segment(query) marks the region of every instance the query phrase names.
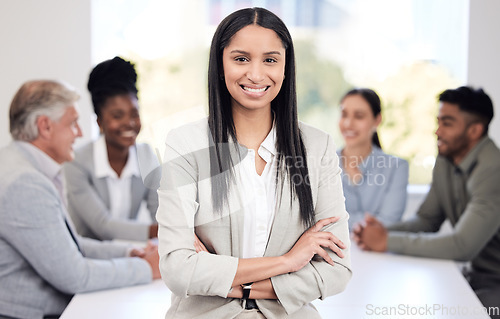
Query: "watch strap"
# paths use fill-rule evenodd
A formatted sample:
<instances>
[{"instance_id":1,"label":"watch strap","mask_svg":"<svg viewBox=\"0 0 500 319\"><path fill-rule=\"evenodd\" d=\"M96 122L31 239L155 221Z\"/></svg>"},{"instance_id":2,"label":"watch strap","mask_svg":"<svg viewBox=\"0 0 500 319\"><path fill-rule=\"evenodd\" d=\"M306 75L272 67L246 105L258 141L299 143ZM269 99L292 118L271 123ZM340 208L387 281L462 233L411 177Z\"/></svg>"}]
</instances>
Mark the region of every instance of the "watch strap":
<instances>
[{"instance_id":1,"label":"watch strap","mask_svg":"<svg viewBox=\"0 0 500 319\"><path fill-rule=\"evenodd\" d=\"M242 284L241 286L243 291L243 295L242 299L249 299L251 289L253 282L249 282L251 283Z\"/></svg>"}]
</instances>

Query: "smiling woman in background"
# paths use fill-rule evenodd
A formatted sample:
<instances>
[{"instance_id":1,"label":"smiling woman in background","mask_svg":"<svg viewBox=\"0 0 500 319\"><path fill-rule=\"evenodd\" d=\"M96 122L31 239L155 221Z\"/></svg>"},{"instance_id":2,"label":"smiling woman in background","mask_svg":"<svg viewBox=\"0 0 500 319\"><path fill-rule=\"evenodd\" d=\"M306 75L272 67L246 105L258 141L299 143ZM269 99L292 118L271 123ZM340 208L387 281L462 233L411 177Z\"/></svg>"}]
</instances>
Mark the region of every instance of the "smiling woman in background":
<instances>
[{"instance_id":1,"label":"smiling woman in background","mask_svg":"<svg viewBox=\"0 0 500 319\"><path fill-rule=\"evenodd\" d=\"M150 189L144 185L139 168L138 155L145 154L150 158L155 158L150 147L145 144L136 144L136 138L141 128L141 123L139 113L136 83L137 75L133 64L118 57L99 63L93 70L89 77L88 85L101 134L98 140L76 151L75 160L67 164L65 173L67 182L69 211L79 233L84 236L103 240L120 239L143 241L157 236L157 224L136 221L143 201L147 203L152 222L158 206L157 189Z\"/></svg>"},{"instance_id":2,"label":"smiling woman in background","mask_svg":"<svg viewBox=\"0 0 500 319\"><path fill-rule=\"evenodd\" d=\"M386 154L382 151L377 132L378 127L382 119L380 98L372 89L360 88L347 92L341 100L341 118L339 122L340 131L345 141L345 147L338 151L343 172L342 177L344 194L346 199L346 209L350 215L349 222L350 230L358 222L362 221L366 212L373 215L387 225L400 220L406 205L408 177L408 163L403 159Z\"/></svg>"}]
</instances>

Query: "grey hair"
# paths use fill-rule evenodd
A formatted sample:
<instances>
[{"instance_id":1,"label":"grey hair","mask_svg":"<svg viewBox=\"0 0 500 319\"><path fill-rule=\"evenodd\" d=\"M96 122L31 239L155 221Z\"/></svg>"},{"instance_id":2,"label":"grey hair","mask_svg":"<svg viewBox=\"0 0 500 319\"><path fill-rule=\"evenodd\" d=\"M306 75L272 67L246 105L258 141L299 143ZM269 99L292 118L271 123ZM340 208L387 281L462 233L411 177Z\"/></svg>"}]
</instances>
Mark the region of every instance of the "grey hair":
<instances>
[{"instance_id":1,"label":"grey hair","mask_svg":"<svg viewBox=\"0 0 500 319\"><path fill-rule=\"evenodd\" d=\"M60 81L48 80L36 80L24 83L17 92L12 100L9 113L10 127L10 132L14 140L20 140L29 142L35 140L39 134L37 124L38 117L43 115L48 117L53 121L59 121L64 114L67 107L71 107L80 97L76 90L67 84Z\"/></svg>"}]
</instances>

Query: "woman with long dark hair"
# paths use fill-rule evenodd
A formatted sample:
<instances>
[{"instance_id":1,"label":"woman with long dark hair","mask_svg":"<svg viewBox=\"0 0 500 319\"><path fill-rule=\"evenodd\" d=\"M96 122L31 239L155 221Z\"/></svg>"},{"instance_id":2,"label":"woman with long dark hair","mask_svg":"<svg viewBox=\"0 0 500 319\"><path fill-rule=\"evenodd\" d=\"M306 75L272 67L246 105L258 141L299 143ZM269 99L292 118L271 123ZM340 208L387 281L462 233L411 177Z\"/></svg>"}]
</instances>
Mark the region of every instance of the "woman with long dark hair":
<instances>
[{"instance_id":1,"label":"woman with long dark hair","mask_svg":"<svg viewBox=\"0 0 500 319\"><path fill-rule=\"evenodd\" d=\"M209 94L209 118L172 130L168 136L163 176L159 192L160 206L158 210L160 266L164 280L174 296L166 318L320 318L310 302L342 291L350 278L349 237L337 155L331 138L323 132L298 122L295 82L295 65L293 44L286 25L275 15L262 7L235 11L220 23L213 38L210 53L208 78Z\"/></svg>"},{"instance_id":2,"label":"woman with long dark hair","mask_svg":"<svg viewBox=\"0 0 500 319\"><path fill-rule=\"evenodd\" d=\"M378 136L377 129L382 119L380 98L375 91L367 88L356 88L347 92L341 100L341 117L339 123L339 127L345 142L343 149L339 150L340 164L343 171L342 177L344 194L346 201L346 208L350 216L349 223L350 230L357 223L361 222L367 213L375 216L386 225L399 221L405 210L407 194L408 174L409 168L406 160L384 153Z\"/></svg>"}]
</instances>

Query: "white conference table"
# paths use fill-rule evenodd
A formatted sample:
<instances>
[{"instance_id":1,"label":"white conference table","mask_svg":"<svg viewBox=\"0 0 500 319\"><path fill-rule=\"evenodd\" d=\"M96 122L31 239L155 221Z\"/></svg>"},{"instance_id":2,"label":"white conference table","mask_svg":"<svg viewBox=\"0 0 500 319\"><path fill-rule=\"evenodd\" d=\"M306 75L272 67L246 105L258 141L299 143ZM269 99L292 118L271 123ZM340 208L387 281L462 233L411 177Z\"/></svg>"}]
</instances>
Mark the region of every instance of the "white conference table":
<instances>
[{"instance_id":1,"label":"white conference table","mask_svg":"<svg viewBox=\"0 0 500 319\"><path fill-rule=\"evenodd\" d=\"M352 262L353 276L345 291L335 296L313 302L323 318L344 318L348 319L377 318L391 319L402 318L472 318L477 319L490 318L453 261L411 257L398 255L363 252L353 245L352 250ZM146 318L150 319L163 318L170 305L170 292L160 279L149 284L125 288L79 294L74 297L62 315L60 319L78 319L82 318L103 319L115 318L126 319Z\"/></svg>"}]
</instances>

